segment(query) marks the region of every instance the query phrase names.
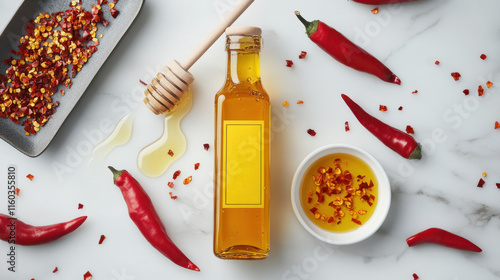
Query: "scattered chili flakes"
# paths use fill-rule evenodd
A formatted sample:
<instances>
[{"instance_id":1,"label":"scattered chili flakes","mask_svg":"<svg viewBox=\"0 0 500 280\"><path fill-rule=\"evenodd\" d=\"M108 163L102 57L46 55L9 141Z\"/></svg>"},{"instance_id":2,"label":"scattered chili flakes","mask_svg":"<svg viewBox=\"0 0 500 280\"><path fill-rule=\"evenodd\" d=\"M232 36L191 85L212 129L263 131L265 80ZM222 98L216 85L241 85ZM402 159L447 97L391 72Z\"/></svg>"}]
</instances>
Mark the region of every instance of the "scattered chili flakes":
<instances>
[{"instance_id":1,"label":"scattered chili flakes","mask_svg":"<svg viewBox=\"0 0 500 280\"><path fill-rule=\"evenodd\" d=\"M345 124L345 130L346 132L350 131L350 129L348 121L346 121Z\"/></svg>"},{"instance_id":2,"label":"scattered chili flakes","mask_svg":"<svg viewBox=\"0 0 500 280\"><path fill-rule=\"evenodd\" d=\"M483 96L484 94L484 90L481 84L480 86L479 84L478 89L478 96Z\"/></svg>"},{"instance_id":3,"label":"scattered chili flakes","mask_svg":"<svg viewBox=\"0 0 500 280\"><path fill-rule=\"evenodd\" d=\"M176 171L175 171L173 175L173 179L176 180L177 178L181 173L181 172L182 171L178 170Z\"/></svg>"},{"instance_id":4,"label":"scattered chili flakes","mask_svg":"<svg viewBox=\"0 0 500 280\"><path fill-rule=\"evenodd\" d=\"M438 61L437 59L435 62L435 65L439 65L440 63L439 59Z\"/></svg>"},{"instance_id":5,"label":"scattered chili flakes","mask_svg":"<svg viewBox=\"0 0 500 280\"><path fill-rule=\"evenodd\" d=\"M414 280L418 280L419 278L419 277L416 273L412 273L414 274L412 275L414 279Z\"/></svg>"},{"instance_id":6,"label":"scattered chili flakes","mask_svg":"<svg viewBox=\"0 0 500 280\"><path fill-rule=\"evenodd\" d=\"M139 78L139 82L145 86L149 85L146 83L140 79Z\"/></svg>"},{"instance_id":7,"label":"scattered chili flakes","mask_svg":"<svg viewBox=\"0 0 500 280\"><path fill-rule=\"evenodd\" d=\"M351 218L351 221L359 225L362 225L361 221L357 220L359 219Z\"/></svg>"},{"instance_id":8,"label":"scattered chili flakes","mask_svg":"<svg viewBox=\"0 0 500 280\"><path fill-rule=\"evenodd\" d=\"M83 209L84 205L80 203L78 205L78 209Z\"/></svg>"},{"instance_id":9,"label":"scattered chili flakes","mask_svg":"<svg viewBox=\"0 0 500 280\"><path fill-rule=\"evenodd\" d=\"M413 94L417 94L418 92L418 90L416 90L411 93Z\"/></svg>"},{"instance_id":10,"label":"scattered chili flakes","mask_svg":"<svg viewBox=\"0 0 500 280\"><path fill-rule=\"evenodd\" d=\"M482 188L485 183L485 182L481 177L477 185L477 187L478 187Z\"/></svg>"},{"instance_id":11,"label":"scattered chili flakes","mask_svg":"<svg viewBox=\"0 0 500 280\"><path fill-rule=\"evenodd\" d=\"M195 163L194 166L194 170L198 170L200 165L200 163Z\"/></svg>"},{"instance_id":12,"label":"scattered chili flakes","mask_svg":"<svg viewBox=\"0 0 500 280\"><path fill-rule=\"evenodd\" d=\"M183 180L183 184L185 185L189 184L192 180L192 176L190 176L188 177Z\"/></svg>"},{"instance_id":13,"label":"scattered chili flakes","mask_svg":"<svg viewBox=\"0 0 500 280\"><path fill-rule=\"evenodd\" d=\"M481 54L480 58L483 60L484 60L488 57L484 54Z\"/></svg>"},{"instance_id":14,"label":"scattered chili flakes","mask_svg":"<svg viewBox=\"0 0 500 280\"><path fill-rule=\"evenodd\" d=\"M302 104L305 103L301 100L298 100L297 103L298 104Z\"/></svg>"},{"instance_id":15,"label":"scattered chili flakes","mask_svg":"<svg viewBox=\"0 0 500 280\"><path fill-rule=\"evenodd\" d=\"M371 10L372 14L378 14L379 10L379 8L377 7Z\"/></svg>"},{"instance_id":16,"label":"scattered chili flakes","mask_svg":"<svg viewBox=\"0 0 500 280\"><path fill-rule=\"evenodd\" d=\"M109 13L110 12L112 17L115 18L118 16L119 12L118 10L117 10L113 7L109 9ZM111 3L110 7L112 5Z\"/></svg>"},{"instance_id":17,"label":"scattered chili flakes","mask_svg":"<svg viewBox=\"0 0 500 280\"><path fill-rule=\"evenodd\" d=\"M383 105L379 105L379 111L380 111L384 112L387 111L387 106Z\"/></svg>"},{"instance_id":18,"label":"scattered chili flakes","mask_svg":"<svg viewBox=\"0 0 500 280\"><path fill-rule=\"evenodd\" d=\"M494 84L490 81L487 81L486 84L487 88L489 88Z\"/></svg>"},{"instance_id":19,"label":"scattered chili flakes","mask_svg":"<svg viewBox=\"0 0 500 280\"><path fill-rule=\"evenodd\" d=\"M88 271L83 275L84 279L85 280L90 280L92 278L92 274Z\"/></svg>"},{"instance_id":20,"label":"scattered chili flakes","mask_svg":"<svg viewBox=\"0 0 500 280\"><path fill-rule=\"evenodd\" d=\"M174 183L172 182L168 182L167 184L169 188L173 188L174 187Z\"/></svg>"},{"instance_id":21,"label":"scattered chili flakes","mask_svg":"<svg viewBox=\"0 0 500 280\"><path fill-rule=\"evenodd\" d=\"M289 103L290 102L286 101L282 103L282 106L285 107L289 107Z\"/></svg>"},{"instance_id":22,"label":"scattered chili flakes","mask_svg":"<svg viewBox=\"0 0 500 280\"><path fill-rule=\"evenodd\" d=\"M302 51L301 52L299 56L299 59L304 59L306 57L307 53L308 52Z\"/></svg>"},{"instance_id":23,"label":"scattered chili flakes","mask_svg":"<svg viewBox=\"0 0 500 280\"><path fill-rule=\"evenodd\" d=\"M33 181L34 176L32 174L28 174L26 177L31 181Z\"/></svg>"},{"instance_id":24,"label":"scattered chili flakes","mask_svg":"<svg viewBox=\"0 0 500 280\"><path fill-rule=\"evenodd\" d=\"M309 135L314 136L316 135L316 132L312 129L308 129L307 132Z\"/></svg>"},{"instance_id":25,"label":"scattered chili flakes","mask_svg":"<svg viewBox=\"0 0 500 280\"><path fill-rule=\"evenodd\" d=\"M106 236L105 235L101 235L98 243L99 245L103 243L103 242L106 238Z\"/></svg>"},{"instance_id":26,"label":"scattered chili flakes","mask_svg":"<svg viewBox=\"0 0 500 280\"><path fill-rule=\"evenodd\" d=\"M414 129L409 125L407 125L406 128L406 132L409 134L414 134Z\"/></svg>"},{"instance_id":27,"label":"scattered chili flakes","mask_svg":"<svg viewBox=\"0 0 500 280\"><path fill-rule=\"evenodd\" d=\"M470 92L469 89L465 89L463 92L465 95L469 95Z\"/></svg>"},{"instance_id":28,"label":"scattered chili flakes","mask_svg":"<svg viewBox=\"0 0 500 280\"><path fill-rule=\"evenodd\" d=\"M461 75L457 72L453 72L452 74L451 72L451 76L455 79L453 80L458 81L460 79Z\"/></svg>"},{"instance_id":29,"label":"scattered chili flakes","mask_svg":"<svg viewBox=\"0 0 500 280\"><path fill-rule=\"evenodd\" d=\"M55 267L53 271L53 273L56 273L58 271L58 267Z\"/></svg>"},{"instance_id":30,"label":"scattered chili flakes","mask_svg":"<svg viewBox=\"0 0 500 280\"><path fill-rule=\"evenodd\" d=\"M495 121L494 129L499 129L500 127L500 123L497 121Z\"/></svg>"},{"instance_id":31,"label":"scattered chili flakes","mask_svg":"<svg viewBox=\"0 0 500 280\"><path fill-rule=\"evenodd\" d=\"M169 192L170 198L173 200L175 200L179 197L177 196L173 196L173 193L171 192Z\"/></svg>"},{"instance_id":32,"label":"scattered chili flakes","mask_svg":"<svg viewBox=\"0 0 500 280\"><path fill-rule=\"evenodd\" d=\"M174 156L174 152L170 149L169 148L168 155L170 155L172 158Z\"/></svg>"},{"instance_id":33,"label":"scattered chili flakes","mask_svg":"<svg viewBox=\"0 0 500 280\"><path fill-rule=\"evenodd\" d=\"M286 67L292 67L293 65L293 61L291 60L286 60Z\"/></svg>"},{"instance_id":34,"label":"scattered chili flakes","mask_svg":"<svg viewBox=\"0 0 500 280\"><path fill-rule=\"evenodd\" d=\"M207 151L209 150L210 146L208 143L204 143L206 144L203 144L204 149Z\"/></svg>"},{"instance_id":35,"label":"scattered chili flakes","mask_svg":"<svg viewBox=\"0 0 500 280\"><path fill-rule=\"evenodd\" d=\"M14 193L15 191L15 195L19 196L20 194L20 189L19 188L15 188Z\"/></svg>"},{"instance_id":36,"label":"scattered chili flakes","mask_svg":"<svg viewBox=\"0 0 500 280\"><path fill-rule=\"evenodd\" d=\"M403 106L401 106L397 109L400 111L404 110L403 109Z\"/></svg>"},{"instance_id":37,"label":"scattered chili flakes","mask_svg":"<svg viewBox=\"0 0 500 280\"><path fill-rule=\"evenodd\" d=\"M496 183L497 188L500 189L500 183Z\"/></svg>"}]
</instances>

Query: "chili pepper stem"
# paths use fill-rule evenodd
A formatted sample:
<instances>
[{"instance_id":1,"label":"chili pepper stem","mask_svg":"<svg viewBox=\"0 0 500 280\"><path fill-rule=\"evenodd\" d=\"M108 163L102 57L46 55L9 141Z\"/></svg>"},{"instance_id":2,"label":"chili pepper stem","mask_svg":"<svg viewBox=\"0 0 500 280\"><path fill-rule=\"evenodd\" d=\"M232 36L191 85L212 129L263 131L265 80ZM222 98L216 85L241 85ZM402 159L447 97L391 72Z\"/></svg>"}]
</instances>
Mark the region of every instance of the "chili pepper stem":
<instances>
[{"instance_id":1,"label":"chili pepper stem","mask_svg":"<svg viewBox=\"0 0 500 280\"><path fill-rule=\"evenodd\" d=\"M122 175L123 171L124 170L117 170L111 166L108 166L108 167L111 171L113 174L113 182L115 182L118 177Z\"/></svg>"},{"instance_id":2,"label":"chili pepper stem","mask_svg":"<svg viewBox=\"0 0 500 280\"><path fill-rule=\"evenodd\" d=\"M310 36L318 29L318 22L317 20L310 22L304 19L301 15L299 11L295 11L295 14L299 20L303 23L306 29L306 33L309 37Z\"/></svg>"},{"instance_id":3,"label":"chili pepper stem","mask_svg":"<svg viewBox=\"0 0 500 280\"><path fill-rule=\"evenodd\" d=\"M418 143L417 146L411 154L410 153L409 159L421 159L422 157L422 150L421 145L422 144Z\"/></svg>"}]
</instances>

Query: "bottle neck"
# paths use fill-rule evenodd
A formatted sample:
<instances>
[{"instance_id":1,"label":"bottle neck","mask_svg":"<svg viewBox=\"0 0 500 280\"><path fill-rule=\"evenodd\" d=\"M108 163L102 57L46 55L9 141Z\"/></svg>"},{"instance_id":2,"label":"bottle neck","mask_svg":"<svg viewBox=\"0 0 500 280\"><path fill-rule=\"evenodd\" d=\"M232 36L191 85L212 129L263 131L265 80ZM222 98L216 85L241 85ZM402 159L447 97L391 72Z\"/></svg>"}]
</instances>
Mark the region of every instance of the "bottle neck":
<instances>
[{"instance_id":1,"label":"bottle neck","mask_svg":"<svg viewBox=\"0 0 500 280\"><path fill-rule=\"evenodd\" d=\"M261 47L261 36L228 36L226 42L226 48L228 57L227 72L227 81L234 84L247 83L247 82L251 83L260 82L260 67L259 54Z\"/></svg>"}]
</instances>

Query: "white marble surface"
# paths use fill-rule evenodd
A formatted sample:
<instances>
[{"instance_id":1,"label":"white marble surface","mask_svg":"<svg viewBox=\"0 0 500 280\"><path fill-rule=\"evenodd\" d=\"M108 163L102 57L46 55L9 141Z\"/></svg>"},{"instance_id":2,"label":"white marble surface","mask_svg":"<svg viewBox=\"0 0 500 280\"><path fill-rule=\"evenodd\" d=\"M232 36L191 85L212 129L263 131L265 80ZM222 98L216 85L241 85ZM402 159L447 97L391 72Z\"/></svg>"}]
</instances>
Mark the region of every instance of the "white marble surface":
<instances>
[{"instance_id":1,"label":"white marble surface","mask_svg":"<svg viewBox=\"0 0 500 280\"><path fill-rule=\"evenodd\" d=\"M236 0L207 0L173 1L147 0L140 15L103 67L48 149L38 158L28 158L4 142L0 142L0 212L6 212L7 166L17 165L21 194L17 199L17 217L31 224L51 224L82 215L90 217L82 227L62 240L42 246L17 248L17 273L7 272L7 243L0 243L0 279L80 279L88 269L96 280L173 279L410 279L415 272L423 279L500 279L500 205L500 191L495 184L500 182L500 130L493 130L495 121L500 121L500 70L499 1L495 0L424 0L393 6L381 6L377 16L369 12L373 7L346 1L257 0L236 24L262 26L265 44L262 54L262 78L273 104L271 251L266 261L221 261L212 254L213 212L212 194L213 148L206 152L201 145L213 142L213 100L224 79L225 55L223 42L219 40L191 70L195 77L193 109L182 123L189 145L186 154L160 178L146 178L137 169L136 156L140 149L161 135L162 119L150 113L140 100L143 88L138 79L149 81L158 69L173 59L182 60L221 19L224 9L233 6ZM346 246L330 246L315 239L300 226L292 211L289 192L293 174L300 161L313 149L331 143L350 143L366 150L379 160L388 173L392 183L392 206L387 220L375 235L362 243ZM121 194L113 184L107 165L129 170L143 185L152 198L171 238L202 271L197 273L176 266L150 246L130 220ZM402 86L385 83L372 76L349 69L333 60L306 37L303 27L293 14L297 8L308 20L320 19L345 34L381 60L403 80ZM421 161L408 161L386 148L359 124L339 97L345 92L372 114L402 130L409 124L415 129L415 138L424 144L424 155ZM103 162L88 167L89 143L95 144L110 132L107 126L115 123L129 111L136 117L132 141L113 151ZM480 255L432 245L408 248L404 239L433 225L470 238L484 250ZM180 199L174 201L169 198L166 184L178 168L187 176L193 174L193 182L187 186L176 185L175 190ZM0 1L0 23L5 26L19 1ZM477 97L477 87L489 80L495 84L481 97ZM488 172L483 189L475 187L483 172ZM463 77L456 83L449 74L459 71ZM299 51L308 51L306 60L298 60ZM351 132L344 132L344 121L350 121ZM285 67L286 58L295 61L292 68ZM378 112L380 103L389 107L387 112ZM306 133L310 127L318 134L313 138ZM101 234L108 236L102 245L97 244ZM36 177L32 182L25 178L29 172ZM195 162L201 162L200 170L192 170ZM472 92L468 97L461 92L466 87ZM479 57L483 52L489 56L484 62ZM280 106L287 99L291 107ZM86 206L81 210L77 209L78 202ZM305 104L295 105L300 98ZM57 265L59 272L51 273Z\"/></svg>"}]
</instances>

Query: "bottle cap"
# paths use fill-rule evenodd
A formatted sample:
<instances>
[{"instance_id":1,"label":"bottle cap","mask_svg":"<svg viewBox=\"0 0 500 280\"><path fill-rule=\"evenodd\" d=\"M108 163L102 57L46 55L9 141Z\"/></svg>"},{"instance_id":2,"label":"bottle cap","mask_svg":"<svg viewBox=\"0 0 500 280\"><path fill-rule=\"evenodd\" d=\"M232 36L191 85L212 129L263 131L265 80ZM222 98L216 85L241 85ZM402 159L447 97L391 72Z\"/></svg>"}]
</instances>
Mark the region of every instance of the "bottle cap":
<instances>
[{"instance_id":1,"label":"bottle cap","mask_svg":"<svg viewBox=\"0 0 500 280\"><path fill-rule=\"evenodd\" d=\"M262 32L262 30L260 28L251 26L232 26L225 29L226 36L241 35L256 35L261 36Z\"/></svg>"}]
</instances>

